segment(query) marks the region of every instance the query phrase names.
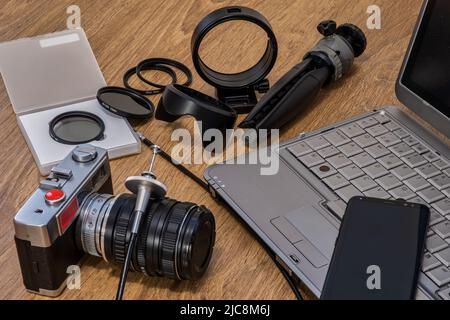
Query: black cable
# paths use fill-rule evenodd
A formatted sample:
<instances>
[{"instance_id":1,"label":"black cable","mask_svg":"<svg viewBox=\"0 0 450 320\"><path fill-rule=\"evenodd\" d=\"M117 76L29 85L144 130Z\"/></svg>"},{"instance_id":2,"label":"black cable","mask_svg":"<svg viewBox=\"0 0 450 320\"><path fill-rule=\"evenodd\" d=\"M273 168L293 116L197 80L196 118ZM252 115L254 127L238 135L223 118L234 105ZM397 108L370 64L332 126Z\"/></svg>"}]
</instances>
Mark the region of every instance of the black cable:
<instances>
[{"instance_id":1,"label":"black cable","mask_svg":"<svg viewBox=\"0 0 450 320\"><path fill-rule=\"evenodd\" d=\"M116 300L122 300L124 291L125 291L125 285L127 281L128 272L130 268L131 257L134 251L134 248L136 245L137 234L133 233L131 233L130 241L128 247L127 252L120 276L119 286L117 290Z\"/></svg>"},{"instance_id":2,"label":"black cable","mask_svg":"<svg viewBox=\"0 0 450 320\"><path fill-rule=\"evenodd\" d=\"M290 276L286 270L279 262L275 257L268 252L268 253L271 257L274 263L278 268L288 283L291 289L295 295L297 300L301 300L300 301L304 300L302 295L296 284L292 277Z\"/></svg>"},{"instance_id":3,"label":"black cable","mask_svg":"<svg viewBox=\"0 0 450 320\"><path fill-rule=\"evenodd\" d=\"M195 182L209 193L209 185L185 167L176 161L171 156L161 149L160 148L159 154L161 157L170 162L181 172L187 176ZM276 258L269 249L264 246L265 250L272 259L274 263L278 268L288 283L291 289L295 295L297 300L304 300L301 293L296 284L294 280ZM138 131L137 133L140 139L144 144L150 148L156 145L150 140L140 133Z\"/></svg>"}]
</instances>

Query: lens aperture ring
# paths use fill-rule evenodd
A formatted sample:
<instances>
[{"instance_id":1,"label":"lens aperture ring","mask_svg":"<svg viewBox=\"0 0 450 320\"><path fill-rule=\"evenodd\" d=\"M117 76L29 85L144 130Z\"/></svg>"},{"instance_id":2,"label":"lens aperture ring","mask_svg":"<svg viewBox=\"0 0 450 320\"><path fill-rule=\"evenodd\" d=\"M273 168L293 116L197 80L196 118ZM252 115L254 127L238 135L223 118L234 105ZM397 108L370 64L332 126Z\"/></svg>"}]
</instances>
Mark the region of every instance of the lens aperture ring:
<instances>
[{"instance_id":1,"label":"lens aperture ring","mask_svg":"<svg viewBox=\"0 0 450 320\"><path fill-rule=\"evenodd\" d=\"M125 261L126 254L128 242L128 232L130 221L130 216L132 215L133 209L130 210L125 210L123 207L117 220L114 232L114 236L113 253L115 262L122 265ZM132 202L134 204L134 198ZM126 208L130 209L130 207Z\"/></svg>"},{"instance_id":2,"label":"lens aperture ring","mask_svg":"<svg viewBox=\"0 0 450 320\"><path fill-rule=\"evenodd\" d=\"M181 280L182 278L178 270L178 264L177 243L180 239L180 232L192 209L198 207L194 204L190 203L177 203L170 213L162 234L161 253L161 270L164 275L171 278Z\"/></svg>"},{"instance_id":3,"label":"lens aperture ring","mask_svg":"<svg viewBox=\"0 0 450 320\"><path fill-rule=\"evenodd\" d=\"M146 253L145 255L147 244L147 231L153 218L153 213L158 209L156 209L160 202L151 203L150 210L147 210L148 213L141 228L140 234L138 238L136 253L137 265L141 272L147 275L149 275L146 269Z\"/></svg>"},{"instance_id":4,"label":"lens aperture ring","mask_svg":"<svg viewBox=\"0 0 450 320\"><path fill-rule=\"evenodd\" d=\"M110 202L114 197L110 195L106 195L93 193L86 197L82 204L80 212L81 232L80 238L83 251L91 255L102 257L104 253L101 243L101 231L104 218L110 206Z\"/></svg>"}]
</instances>

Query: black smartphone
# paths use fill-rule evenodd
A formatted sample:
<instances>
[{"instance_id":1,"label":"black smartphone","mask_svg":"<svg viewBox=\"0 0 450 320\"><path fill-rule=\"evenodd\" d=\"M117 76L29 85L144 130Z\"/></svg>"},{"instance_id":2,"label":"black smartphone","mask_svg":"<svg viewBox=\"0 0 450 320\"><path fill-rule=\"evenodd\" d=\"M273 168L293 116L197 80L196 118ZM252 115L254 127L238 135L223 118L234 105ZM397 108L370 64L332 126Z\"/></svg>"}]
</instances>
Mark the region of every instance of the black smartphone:
<instances>
[{"instance_id":1,"label":"black smartphone","mask_svg":"<svg viewBox=\"0 0 450 320\"><path fill-rule=\"evenodd\" d=\"M414 299L424 248L430 213L428 207L420 204L362 197L354 197L349 201L345 215L342 222L339 234L322 293L321 299L328 300L407 300Z\"/></svg>"}]
</instances>

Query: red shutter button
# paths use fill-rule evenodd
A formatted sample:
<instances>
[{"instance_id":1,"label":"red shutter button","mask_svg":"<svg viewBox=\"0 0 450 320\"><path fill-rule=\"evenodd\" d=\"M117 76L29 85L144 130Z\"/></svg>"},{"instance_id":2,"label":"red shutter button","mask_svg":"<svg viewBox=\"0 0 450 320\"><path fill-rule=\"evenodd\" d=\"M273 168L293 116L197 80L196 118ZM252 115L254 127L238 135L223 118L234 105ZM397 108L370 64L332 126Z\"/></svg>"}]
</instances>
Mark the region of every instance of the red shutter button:
<instances>
[{"instance_id":1,"label":"red shutter button","mask_svg":"<svg viewBox=\"0 0 450 320\"><path fill-rule=\"evenodd\" d=\"M45 199L48 205L54 205L64 200L65 198L65 193L61 190L55 189L48 191L45 195Z\"/></svg>"}]
</instances>

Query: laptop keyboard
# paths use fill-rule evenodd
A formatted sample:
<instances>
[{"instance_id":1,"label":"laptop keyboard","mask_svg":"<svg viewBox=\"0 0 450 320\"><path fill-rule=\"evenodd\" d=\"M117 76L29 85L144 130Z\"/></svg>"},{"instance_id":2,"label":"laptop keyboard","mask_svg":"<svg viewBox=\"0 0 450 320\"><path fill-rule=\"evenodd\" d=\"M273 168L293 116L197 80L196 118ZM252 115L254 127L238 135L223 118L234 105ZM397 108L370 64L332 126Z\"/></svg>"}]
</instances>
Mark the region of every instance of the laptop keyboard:
<instances>
[{"instance_id":1,"label":"laptop keyboard","mask_svg":"<svg viewBox=\"0 0 450 320\"><path fill-rule=\"evenodd\" d=\"M423 273L440 289L437 293L443 299L450 300L450 162L432 150L407 129L382 112L301 141L289 147L288 150L305 166L328 186L340 198L344 206L353 196L365 196L386 199L401 199L429 206L431 211L430 224L422 268Z\"/></svg>"}]
</instances>

